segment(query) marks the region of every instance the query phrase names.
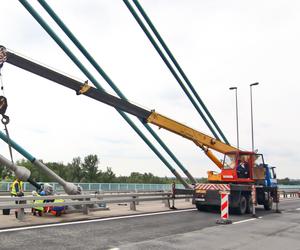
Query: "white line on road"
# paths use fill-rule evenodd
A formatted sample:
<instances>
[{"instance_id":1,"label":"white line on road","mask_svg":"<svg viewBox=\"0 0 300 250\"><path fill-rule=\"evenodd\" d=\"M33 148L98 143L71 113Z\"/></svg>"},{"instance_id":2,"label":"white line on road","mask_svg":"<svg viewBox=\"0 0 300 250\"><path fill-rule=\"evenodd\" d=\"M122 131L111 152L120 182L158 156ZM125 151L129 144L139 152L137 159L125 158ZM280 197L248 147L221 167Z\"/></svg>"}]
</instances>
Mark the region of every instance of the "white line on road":
<instances>
[{"instance_id":1,"label":"white line on road","mask_svg":"<svg viewBox=\"0 0 300 250\"><path fill-rule=\"evenodd\" d=\"M25 230L36 229L44 228L55 227L70 225L82 224L98 222L115 220L131 218L139 217L156 216L154 215L168 214L177 213L188 212L198 210L196 209L186 209L182 210L168 211L152 213L144 214L130 215L122 216L107 218L94 219L90 220L76 221L59 223L43 225L39 225L22 227L5 229L0 230L0 233L9 232L21 231Z\"/></svg>"},{"instance_id":2,"label":"white line on road","mask_svg":"<svg viewBox=\"0 0 300 250\"><path fill-rule=\"evenodd\" d=\"M294 197L290 198L280 199L280 200L279 204L283 202L297 201L299 201L300 199L296 197Z\"/></svg>"},{"instance_id":3,"label":"white line on road","mask_svg":"<svg viewBox=\"0 0 300 250\"><path fill-rule=\"evenodd\" d=\"M300 208L295 209L298 211L300 210Z\"/></svg>"},{"instance_id":4,"label":"white line on road","mask_svg":"<svg viewBox=\"0 0 300 250\"><path fill-rule=\"evenodd\" d=\"M253 218L239 221L234 222L231 224L238 224L247 222L259 219L263 218L261 216L257 218Z\"/></svg>"}]
</instances>

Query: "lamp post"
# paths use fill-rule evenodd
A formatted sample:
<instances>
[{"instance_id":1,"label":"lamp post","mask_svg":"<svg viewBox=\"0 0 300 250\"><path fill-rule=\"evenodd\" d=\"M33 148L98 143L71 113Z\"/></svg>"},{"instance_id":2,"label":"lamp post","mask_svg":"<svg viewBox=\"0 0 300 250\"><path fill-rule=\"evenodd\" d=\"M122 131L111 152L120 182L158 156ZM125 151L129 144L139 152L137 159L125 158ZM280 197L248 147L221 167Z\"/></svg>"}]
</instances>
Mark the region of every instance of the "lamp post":
<instances>
[{"instance_id":1,"label":"lamp post","mask_svg":"<svg viewBox=\"0 0 300 250\"><path fill-rule=\"evenodd\" d=\"M252 87L258 85L259 83L257 82L255 83L250 84L250 94L251 110L251 126L252 142L252 152L254 152L254 137L253 122L253 108L252 93Z\"/></svg>"},{"instance_id":2,"label":"lamp post","mask_svg":"<svg viewBox=\"0 0 300 250\"><path fill-rule=\"evenodd\" d=\"M237 87L231 87L228 89L233 90L235 90L236 108L236 125L237 129L236 127L237 131L237 147L239 150L239 132L238 117L238 104L237 91Z\"/></svg>"}]
</instances>

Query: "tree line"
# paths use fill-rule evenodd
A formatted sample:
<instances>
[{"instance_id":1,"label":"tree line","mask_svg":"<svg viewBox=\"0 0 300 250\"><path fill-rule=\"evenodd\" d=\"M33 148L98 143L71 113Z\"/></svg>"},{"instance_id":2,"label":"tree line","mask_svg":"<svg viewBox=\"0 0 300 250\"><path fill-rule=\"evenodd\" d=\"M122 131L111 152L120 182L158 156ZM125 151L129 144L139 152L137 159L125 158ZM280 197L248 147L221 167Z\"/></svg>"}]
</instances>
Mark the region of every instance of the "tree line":
<instances>
[{"instance_id":1,"label":"tree line","mask_svg":"<svg viewBox=\"0 0 300 250\"><path fill-rule=\"evenodd\" d=\"M91 154L81 159L81 157L74 157L71 162L66 164L55 162L43 162L47 166L66 181L78 183L142 183L165 184L170 184L174 182L179 183L175 178L167 177L161 177L155 176L151 173L145 173L133 172L128 176L117 176L110 167L107 167L105 171L99 169L99 159L97 155L93 155ZM23 166L30 170L32 179L38 182L53 182L53 180L42 171L36 167L28 160L23 159L16 162L16 165ZM4 166L0 164L0 180L5 181L12 181L14 178L12 173ZM278 179L278 184L291 185L300 185L300 180L286 178ZM197 183L207 183L207 178L198 178Z\"/></svg>"},{"instance_id":2,"label":"tree line","mask_svg":"<svg viewBox=\"0 0 300 250\"><path fill-rule=\"evenodd\" d=\"M144 183L167 184L177 182L174 178L166 177L161 177L155 176L151 173L145 173L133 172L128 176L117 176L110 167L107 167L105 171L99 169L99 159L97 155L90 154L83 158L79 157L73 158L71 163L63 164L65 163L51 162L44 162L40 160L42 162L48 167L65 180L70 182L81 183ZM28 160L23 159L16 162L16 165L23 166L30 170L32 179L38 182L51 182L55 181L52 179L43 172L36 167ZM10 181L14 178L12 173L4 166L0 164L0 177L2 181Z\"/></svg>"}]
</instances>

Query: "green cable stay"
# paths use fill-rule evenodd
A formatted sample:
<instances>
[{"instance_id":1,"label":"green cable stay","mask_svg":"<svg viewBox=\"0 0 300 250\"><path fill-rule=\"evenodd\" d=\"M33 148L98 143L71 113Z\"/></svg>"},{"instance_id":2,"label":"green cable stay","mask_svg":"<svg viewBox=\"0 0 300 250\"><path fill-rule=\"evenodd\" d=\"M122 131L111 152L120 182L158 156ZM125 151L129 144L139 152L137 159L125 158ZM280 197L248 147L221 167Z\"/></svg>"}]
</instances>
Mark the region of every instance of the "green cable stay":
<instances>
[{"instance_id":1,"label":"green cable stay","mask_svg":"<svg viewBox=\"0 0 300 250\"><path fill-rule=\"evenodd\" d=\"M215 137L215 138L220 139L218 135L205 116L196 102L193 97L187 89L181 79L176 72L169 61L164 54L145 25L136 12L128 0L123 0L123 1L139 25L142 29L156 50L179 84L182 89L189 99L204 121L208 127ZM162 46L173 63L178 71L181 75L203 109L219 133L225 143L229 144L229 143L222 131L203 102L184 72L164 41L157 30L144 10L137 0L132 0L149 26Z\"/></svg>"}]
</instances>

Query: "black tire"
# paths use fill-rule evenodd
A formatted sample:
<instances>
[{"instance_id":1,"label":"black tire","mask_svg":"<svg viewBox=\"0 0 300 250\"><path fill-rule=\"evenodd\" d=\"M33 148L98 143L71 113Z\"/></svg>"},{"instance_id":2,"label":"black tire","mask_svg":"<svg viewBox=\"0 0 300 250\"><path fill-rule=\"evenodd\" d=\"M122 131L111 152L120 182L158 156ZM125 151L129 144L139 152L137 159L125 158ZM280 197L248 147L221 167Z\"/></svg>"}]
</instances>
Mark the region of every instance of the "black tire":
<instances>
[{"instance_id":1,"label":"black tire","mask_svg":"<svg viewBox=\"0 0 300 250\"><path fill-rule=\"evenodd\" d=\"M239 205L236 209L237 214L242 215L246 213L247 207L247 202L248 204L246 197L242 195L240 197Z\"/></svg>"},{"instance_id":2,"label":"black tire","mask_svg":"<svg viewBox=\"0 0 300 250\"><path fill-rule=\"evenodd\" d=\"M196 207L198 210L199 211L206 211L207 209L205 205L201 205L200 203L196 202Z\"/></svg>"},{"instance_id":3,"label":"black tire","mask_svg":"<svg viewBox=\"0 0 300 250\"><path fill-rule=\"evenodd\" d=\"M249 196L247 200L247 204L246 213L248 214L252 214L253 213L253 209L252 198L250 195L250 198Z\"/></svg>"},{"instance_id":4,"label":"black tire","mask_svg":"<svg viewBox=\"0 0 300 250\"><path fill-rule=\"evenodd\" d=\"M267 211L272 210L273 204L273 198L272 197L268 197L270 198L266 201L265 201L264 205L264 209L267 210Z\"/></svg>"}]
</instances>

